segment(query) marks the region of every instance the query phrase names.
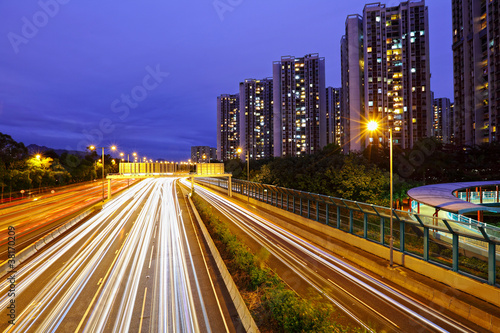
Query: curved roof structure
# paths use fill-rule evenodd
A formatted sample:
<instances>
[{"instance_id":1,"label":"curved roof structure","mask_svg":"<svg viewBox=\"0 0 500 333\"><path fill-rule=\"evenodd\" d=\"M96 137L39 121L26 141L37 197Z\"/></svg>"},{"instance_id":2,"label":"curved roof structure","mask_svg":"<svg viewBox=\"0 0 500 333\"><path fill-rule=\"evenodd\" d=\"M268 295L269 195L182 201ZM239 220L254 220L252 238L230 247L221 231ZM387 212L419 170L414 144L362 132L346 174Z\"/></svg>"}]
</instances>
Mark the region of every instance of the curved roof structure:
<instances>
[{"instance_id":1,"label":"curved roof structure","mask_svg":"<svg viewBox=\"0 0 500 333\"><path fill-rule=\"evenodd\" d=\"M467 188L480 187L500 186L500 181L479 181L477 182L467 182L449 183L429 185L414 188L408 191L408 195L414 200L421 203L447 211L460 214L477 211L488 211L500 213L500 207L487 206L473 203L462 200L453 195L453 192L462 190Z\"/></svg>"}]
</instances>

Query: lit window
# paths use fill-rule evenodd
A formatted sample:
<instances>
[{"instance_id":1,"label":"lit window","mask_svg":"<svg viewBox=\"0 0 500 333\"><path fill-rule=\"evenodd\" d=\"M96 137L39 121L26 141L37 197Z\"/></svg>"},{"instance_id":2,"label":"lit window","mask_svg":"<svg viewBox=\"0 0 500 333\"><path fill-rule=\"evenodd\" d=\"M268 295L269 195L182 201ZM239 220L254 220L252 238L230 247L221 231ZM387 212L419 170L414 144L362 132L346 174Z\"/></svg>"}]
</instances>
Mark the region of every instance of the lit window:
<instances>
[{"instance_id":1,"label":"lit window","mask_svg":"<svg viewBox=\"0 0 500 333\"><path fill-rule=\"evenodd\" d=\"M372 52L372 47L367 47L367 52L370 53Z\"/></svg>"}]
</instances>

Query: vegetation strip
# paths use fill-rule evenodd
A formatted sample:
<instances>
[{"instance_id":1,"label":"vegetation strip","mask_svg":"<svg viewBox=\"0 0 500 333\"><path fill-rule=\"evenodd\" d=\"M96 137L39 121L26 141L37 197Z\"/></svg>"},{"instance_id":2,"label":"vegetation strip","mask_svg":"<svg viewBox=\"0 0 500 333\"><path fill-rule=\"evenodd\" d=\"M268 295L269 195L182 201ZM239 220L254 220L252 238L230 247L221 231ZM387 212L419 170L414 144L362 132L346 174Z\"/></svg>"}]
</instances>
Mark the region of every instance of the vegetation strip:
<instances>
[{"instance_id":1,"label":"vegetation strip","mask_svg":"<svg viewBox=\"0 0 500 333\"><path fill-rule=\"evenodd\" d=\"M211 208L199 196L193 195L194 203L202 219L206 225L243 298L247 304L261 332L350 332L360 330L342 326L334 321L338 315L330 304L303 299L293 291L273 272L265 264L264 255L255 255L249 251L245 244L240 241L218 217L213 214Z\"/></svg>"}]
</instances>

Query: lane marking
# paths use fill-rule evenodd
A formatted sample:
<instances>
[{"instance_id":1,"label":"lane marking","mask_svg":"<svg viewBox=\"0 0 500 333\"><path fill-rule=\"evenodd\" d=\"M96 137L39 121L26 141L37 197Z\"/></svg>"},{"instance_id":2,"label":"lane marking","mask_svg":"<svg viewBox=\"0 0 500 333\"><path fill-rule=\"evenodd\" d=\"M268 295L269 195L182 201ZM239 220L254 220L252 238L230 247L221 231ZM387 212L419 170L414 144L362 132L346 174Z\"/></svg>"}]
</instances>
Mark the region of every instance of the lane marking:
<instances>
[{"instance_id":1,"label":"lane marking","mask_svg":"<svg viewBox=\"0 0 500 333\"><path fill-rule=\"evenodd\" d=\"M144 311L145 307L145 303L147 294L147 286L145 289L143 301L141 314L140 319L140 324L138 332L141 332L143 320Z\"/></svg>"},{"instance_id":2,"label":"lane marking","mask_svg":"<svg viewBox=\"0 0 500 333\"><path fill-rule=\"evenodd\" d=\"M150 269L152 260L152 256L154 251L154 244L152 247L150 259L148 269Z\"/></svg>"},{"instance_id":3,"label":"lane marking","mask_svg":"<svg viewBox=\"0 0 500 333\"><path fill-rule=\"evenodd\" d=\"M331 279L327 278L327 280L333 284L335 286L351 297L361 304L369 309L385 320L392 324L394 326L398 328L400 328L398 325L379 312L374 309L370 306L361 300L333 281Z\"/></svg>"}]
</instances>

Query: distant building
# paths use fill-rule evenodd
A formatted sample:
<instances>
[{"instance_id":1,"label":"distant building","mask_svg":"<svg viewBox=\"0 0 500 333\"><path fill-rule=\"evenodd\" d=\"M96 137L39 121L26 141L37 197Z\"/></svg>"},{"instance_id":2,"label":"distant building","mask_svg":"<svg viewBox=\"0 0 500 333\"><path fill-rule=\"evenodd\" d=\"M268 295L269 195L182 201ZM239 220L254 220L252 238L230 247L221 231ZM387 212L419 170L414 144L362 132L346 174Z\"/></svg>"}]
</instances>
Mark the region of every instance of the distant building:
<instances>
[{"instance_id":1,"label":"distant building","mask_svg":"<svg viewBox=\"0 0 500 333\"><path fill-rule=\"evenodd\" d=\"M340 88L326 87L326 117L327 139L327 144L334 143L341 146L342 129L341 118L341 99L342 93Z\"/></svg>"},{"instance_id":2,"label":"distant building","mask_svg":"<svg viewBox=\"0 0 500 333\"><path fill-rule=\"evenodd\" d=\"M292 56L285 56L273 63L274 133L274 156L299 156L314 153L325 146L327 137L326 131L326 99L325 70L325 60L317 54L309 54L299 59Z\"/></svg>"},{"instance_id":3,"label":"distant building","mask_svg":"<svg viewBox=\"0 0 500 333\"><path fill-rule=\"evenodd\" d=\"M192 146L191 149L191 162L196 163L200 163L209 162L210 158L210 162L215 161L217 160L216 149L217 148L212 148L208 146ZM205 156L205 158L202 157Z\"/></svg>"},{"instance_id":4,"label":"distant building","mask_svg":"<svg viewBox=\"0 0 500 333\"><path fill-rule=\"evenodd\" d=\"M412 148L414 143L418 140L432 135L432 102L430 94L430 68L429 63L428 12L424 1L403 1L397 6L387 7L383 4L375 3L365 5L362 17L355 15L348 16L346 22L346 35L341 39L342 65L342 85L346 109L342 110L347 123L344 128L345 146L350 151L363 149L368 144L374 142L387 142L389 137L389 126L393 126L393 143L402 148ZM380 132L366 133L366 123L370 120L380 121ZM361 32L360 23L363 28Z\"/></svg>"},{"instance_id":5,"label":"distant building","mask_svg":"<svg viewBox=\"0 0 500 333\"><path fill-rule=\"evenodd\" d=\"M445 143L451 143L453 129L452 125L453 121L453 116L451 112L451 104L449 98L437 98L433 100L433 136L438 139Z\"/></svg>"},{"instance_id":6,"label":"distant building","mask_svg":"<svg viewBox=\"0 0 500 333\"><path fill-rule=\"evenodd\" d=\"M452 0L452 17L454 84L454 142L463 145L477 145L489 142L500 141L498 134L498 128L500 121L500 0Z\"/></svg>"},{"instance_id":7,"label":"distant building","mask_svg":"<svg viewBox=\"0 0 500 333\"><path fill-rule=\"evenodd\" d=\"M248 79L240 83L240 125L239 129L240 135L240 146L242 150L241 158L246 160L247 152L247 148L249 151L249 159L258 159L267 158L273 156L273 135L274 131L273 126L273 78L266 78L261 80Z\"/></svg>"},{"instance_id":8,"label":"distant building","mask_svg":"<svg viewBox=\"0 0 500 333\"><path fill-rule=\"evenodd\" d=\"M236 150L240 146L239 123L240 119L239 100L239 94L223 94L217 98L217 160L224 161L237 157L238 155Z\"/></svg>"}]
</instances>

